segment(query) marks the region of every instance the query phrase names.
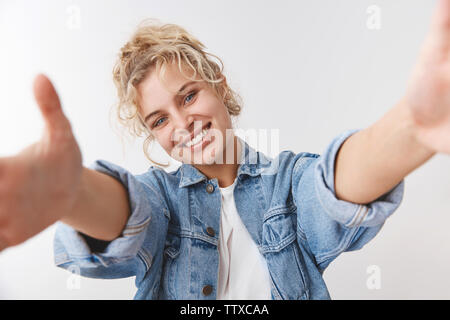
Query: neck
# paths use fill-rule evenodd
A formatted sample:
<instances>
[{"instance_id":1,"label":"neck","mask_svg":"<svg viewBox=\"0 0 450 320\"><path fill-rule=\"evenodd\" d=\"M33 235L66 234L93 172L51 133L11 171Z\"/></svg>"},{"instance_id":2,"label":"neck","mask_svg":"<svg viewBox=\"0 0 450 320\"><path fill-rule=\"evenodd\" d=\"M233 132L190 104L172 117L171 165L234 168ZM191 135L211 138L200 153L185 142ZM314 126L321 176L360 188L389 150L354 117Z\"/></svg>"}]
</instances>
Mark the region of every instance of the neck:
<instances>
[{"instance_id":1,"label":"neck","mask_svg":"<svg viewBox=\"0 0 450 320\"><path fill-rule=\"evenodd\" d=\"M236 178L239 165L238 161L242 152L240 144L237 140L237 136L233 136L233 143L225 147L222 155L223 159L222 164L198 165L193 165L209 179L217 178L220 187L228 187L233 183ZM226 163L227 155L226 157L227 151L231 152L232 151L227 149L234 148L233 155L234 153L234 161L230 164Z\"/></svg>"}]
</instances>

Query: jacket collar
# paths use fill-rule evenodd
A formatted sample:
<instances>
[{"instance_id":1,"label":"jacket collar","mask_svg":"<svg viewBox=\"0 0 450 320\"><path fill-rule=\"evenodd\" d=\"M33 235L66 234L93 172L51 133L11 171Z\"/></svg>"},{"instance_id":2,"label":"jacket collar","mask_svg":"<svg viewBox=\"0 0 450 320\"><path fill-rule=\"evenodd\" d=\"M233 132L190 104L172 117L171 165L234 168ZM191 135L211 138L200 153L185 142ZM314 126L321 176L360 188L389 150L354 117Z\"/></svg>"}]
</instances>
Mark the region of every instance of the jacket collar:
<instances>
[{"instance_id":1,"label":"jacket collar","mask_svg":"<svg viewBox=\"0 0 450 320\"><path fill-rule=\"evenodd\" d=\"M262 171L266 168L270 166L270 159L261 152L257 151L250 146L247 142L240 137L236 136L241 146L241 152L239 162L240 164L238 168L237 177L244 175L255 176L260 175ZM192 185L208 179L205 175L192 165L183 163L180 168L181 176L179 186L180 188Z\"/></svg>"}]
</instances>

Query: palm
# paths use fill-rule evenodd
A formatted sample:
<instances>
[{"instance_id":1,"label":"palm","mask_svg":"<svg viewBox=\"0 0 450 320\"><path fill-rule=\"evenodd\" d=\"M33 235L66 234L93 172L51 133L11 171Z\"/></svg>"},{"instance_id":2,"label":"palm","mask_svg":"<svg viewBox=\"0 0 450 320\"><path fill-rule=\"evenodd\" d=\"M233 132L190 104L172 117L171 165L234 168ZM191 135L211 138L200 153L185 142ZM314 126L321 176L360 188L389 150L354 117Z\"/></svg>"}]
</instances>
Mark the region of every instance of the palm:
<instances>
[{"instance_id":1,"label":"palm","mask_svg":"<svg viewBox=\"0 0 450 320\"><path fill-rule=\"evenodd\" d=\"M47 77L41 75L36 78L34 89L36 99L46 123L43 136L39 141L31 145L15 156L6 158L0 158L0 212L0 251L5 247L18 244L33 236L61 218L62 215L72 208L75 202L77 186L79 185L82 168L82 156L78 145L73 135L70 123L62 111L59 99L53 86Z\"/></svg>"},{"instance_id":2,"label":"palm","mask_svg":"<svg viewBox=\"0 0 450 320\"><path fill-rule=\"evenodd\" d=\"M421 52L420 56L409 83L406 99L411 111L417 127L417 137L423 144L437 152L450 153L450 0L440 0L438 7L433 18L432 27Z\"/></svg>"}]
</instances>

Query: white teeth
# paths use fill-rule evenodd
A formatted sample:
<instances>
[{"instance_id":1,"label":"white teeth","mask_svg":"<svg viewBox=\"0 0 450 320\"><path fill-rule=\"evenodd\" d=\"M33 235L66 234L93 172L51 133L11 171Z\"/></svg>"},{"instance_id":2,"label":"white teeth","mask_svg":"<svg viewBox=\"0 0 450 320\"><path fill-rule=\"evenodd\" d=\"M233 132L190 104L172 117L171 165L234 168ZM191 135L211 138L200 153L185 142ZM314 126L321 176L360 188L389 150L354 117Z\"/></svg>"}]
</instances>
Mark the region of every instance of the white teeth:
<instances>
[{"instance_id":1,"label":"white teeth","mask_svg":"<svg viewBox=\"0 0 450 320\"><path fill-rule=\"evenodd\" d=\"M191 147L191 146L195 145L200 142L207 133L209 129L203 129L199 134L190 141L185 144L187 147Z\"/></svg>"}]
</instances>

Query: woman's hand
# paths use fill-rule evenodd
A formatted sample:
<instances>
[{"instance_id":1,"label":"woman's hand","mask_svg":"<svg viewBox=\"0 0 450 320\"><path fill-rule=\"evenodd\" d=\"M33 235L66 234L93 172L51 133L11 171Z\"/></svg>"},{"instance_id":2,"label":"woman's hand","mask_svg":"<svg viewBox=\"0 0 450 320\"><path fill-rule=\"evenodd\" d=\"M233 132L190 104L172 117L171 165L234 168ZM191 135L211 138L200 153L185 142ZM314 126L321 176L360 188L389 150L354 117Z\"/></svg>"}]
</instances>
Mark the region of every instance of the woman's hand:
<instances>
[{"instance_id":1,"label":"woman's hand","mask_svg":"<svg viewBox=\"0 0 450 320\"><path fill-rule=\"evenodd\" d=\"M434 14L430 31L421 50L418 62L413 71L408 87L405 101L410 111L415 124L416 137L421 144L430 149L436 152L441 152L450 154L450 0L440 0Z\"/></svg>"},{"instance_id":2,"label":"woman's hand","mask_svg":"<svg viewBox=\"0 0 450 320\"><path fill-rule=\"evenodd\" d=\"M25 149L15 156L0 159L0 251L7 247L19 244L35 235L60 219L72 209L75 203L82 170L82 156L78 145L73 135L69 121L63 113L59 99L51 82L43 75L38 75L34 82L34 92L35 98L45 122L44 132L40 140Z\"/></svg>"}]
</instances>

